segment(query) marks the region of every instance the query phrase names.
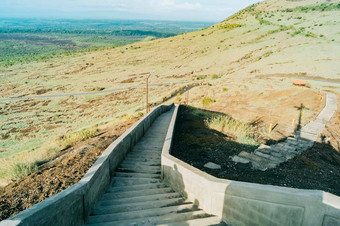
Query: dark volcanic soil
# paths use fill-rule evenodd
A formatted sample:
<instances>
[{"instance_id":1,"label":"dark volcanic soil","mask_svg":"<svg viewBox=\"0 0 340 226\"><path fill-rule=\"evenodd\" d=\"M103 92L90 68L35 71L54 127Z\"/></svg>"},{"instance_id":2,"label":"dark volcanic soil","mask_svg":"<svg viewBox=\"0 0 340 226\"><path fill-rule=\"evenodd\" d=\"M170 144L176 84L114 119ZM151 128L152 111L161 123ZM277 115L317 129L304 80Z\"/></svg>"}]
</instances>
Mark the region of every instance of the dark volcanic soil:
<instances>
[{"instance_id":1,"label":"dark volcanic soil","mask_svg":"<svg viewBox=\"0 0 340 226\"><path fill-rule=\"evenodd\" d=\"M29 176L21 180L12 183L3 188L0 188L0 221L16 214L43 200L56 194L78 182L86 173L105 149L138 119L132 119L132 120L115 128L110 128L105 131L101 131L98 135L90 139L80 143L66 151L67 153L60 157L58 159Z\"/></svg>"},{"instance_id":2,"label":"dark volcanic soil","mask_svg":"<svg viewBox=\"0 0 340 226\"><path fill-rule=\"evenodd\" d=\"M221 178L247 182L275 185L295 188L321 190L340 195L340 188L339 184L340 178L340 152L334 149L330 144L322 143L316 143L313 147L302 154L280 165L275 169L264 171L255 170L251 168L251 164L236 164L229 158L243 151L252 152L255 148L236 143L233 138L227 136L217 131L211 130L204 125L204 117L197 116L192 114L189 108L181 106L179 112L178 122L176 123L174 145L172 151L173 155L195 167L216 177ZM222 166L222 170L211 170L204 167L207 162L213 162Z\"/></svg>"}]
</instances>

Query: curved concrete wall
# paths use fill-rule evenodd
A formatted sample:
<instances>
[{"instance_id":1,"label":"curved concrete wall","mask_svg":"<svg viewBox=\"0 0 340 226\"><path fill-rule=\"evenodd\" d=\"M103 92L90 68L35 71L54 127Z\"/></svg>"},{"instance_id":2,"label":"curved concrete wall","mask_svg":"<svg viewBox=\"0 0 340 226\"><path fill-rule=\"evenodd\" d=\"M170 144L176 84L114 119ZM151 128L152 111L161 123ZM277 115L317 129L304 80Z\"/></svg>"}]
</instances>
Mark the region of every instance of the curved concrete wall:
<instances>
[{"instance_id":1,"label":"curved concrete wall","mask_svg":"<svg viewBox=\"0 0 340 226\"><path fill-rule=\"evenodd\" d=\"M201 171L170 155L173 134L179 106L176 106L162 152L162 177L173 189L182 194L191 201L196 203L207 213L219 216L223 221L230 225L256 225L263 226L268 225L315 226L331 226L340 225L340 197L321 191L296 189L267 185L240 182L229 180L219 179Z\"/></svg>"},{"instance_id":2,"label":"curved concrete wall","mask_svg":"<svg viewBox=\"0 0 340 226\"><path fill-rule=\"evenodd\" d=\"M167 106L159 106L146 115L109 146L81 180L81 181L65 190L39 203L11 218L0 222L0 225L59 225L82 225L85 221L96 201L106 190L110 183L111 177L119 164L123 161L126 155L150 127L154 120L160 115L170 109L173 105Z\"/></svg>"}]
</instances>

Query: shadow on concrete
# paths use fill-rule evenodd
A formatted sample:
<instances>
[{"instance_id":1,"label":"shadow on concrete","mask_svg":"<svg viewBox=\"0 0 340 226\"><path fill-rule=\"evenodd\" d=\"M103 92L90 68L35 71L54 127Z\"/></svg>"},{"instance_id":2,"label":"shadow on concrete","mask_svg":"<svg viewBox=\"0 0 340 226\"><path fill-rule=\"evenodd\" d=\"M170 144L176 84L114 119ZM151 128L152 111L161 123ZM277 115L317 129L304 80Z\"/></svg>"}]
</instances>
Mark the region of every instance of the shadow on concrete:
<instances>
[{"instance_id":1,"label":"shadow on concrete","mask_svg":"<svg viewBox=\"0 0 340 226\"><path fill-rule=\"evenodd\" d=\"M175 178L177 179L175 181L167 178L163 178L166 183L175 191L179 193L183 196L183 203L190 203L190 201L188 201L188 193L186 193L186 189L182 174L178 171L178 168L176 164L174 164L173 167L164 166L163 168L163 172L167 172L165 173L168 177ZM200 210L199 208L200 204L198 200L196 199L192 202L194 205L192 209L187 209L178 211L177 213L187 213L187 218L190 219L194 219L198 217L200 218L210 216L207 214L198 216L192 211ZM183 222L182 223L182 220L180 225L190 225L189 223Z\"/></svg>"}]
</instances>

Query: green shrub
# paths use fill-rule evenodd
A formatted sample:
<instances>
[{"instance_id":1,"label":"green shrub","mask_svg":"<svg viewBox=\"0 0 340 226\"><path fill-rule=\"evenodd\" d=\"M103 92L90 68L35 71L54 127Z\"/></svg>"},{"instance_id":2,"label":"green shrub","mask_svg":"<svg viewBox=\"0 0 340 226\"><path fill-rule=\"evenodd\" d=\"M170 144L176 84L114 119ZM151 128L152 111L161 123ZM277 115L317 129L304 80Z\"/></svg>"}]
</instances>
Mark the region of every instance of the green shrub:
<instances>
[{"instance_id":1,"label":"green shrub","mask_svg":"<svg viewBox=\"0 0 340 226\"><path fill-rule=\"evenodd\" d=\"M14 165L12 169L12 175L15 177L13 178L19 179L23 178L33 173L38 170L38 166L34 163L18 163Z\"/></svg>"},{"instance_id":2,"label":"green shrub","mask_svg":"<svg viewBox=\"0 0 340 226\"><path fill-rule=\"evenodd\" d=\"M207 76L198 76L197 75L196 80L203 80L207 78Z\"/></svg>"},{"instance_id":3,"label":"green shrub","mask_svg":"<svg viewBox=\"0 0 340 226\"><path fill-rule=\"evenodd\" d=\"M208 97L204 97L202 100L202 105L204 106L208 106L215 102L214 100Z\"/></svg>"},{"instance_id":4,"label":"green shrub","mask_svg":"<svg viewBox=\"0 0 340 226\"><path fill-rule=\"evenodd\" d=\"M228 88L223 88L223 90L222 88L223 92L227 92L228 90Z\"/></svg>"},{"instance_id":5,"label":"green shrub","mask_svg":"<svg viewBox=\"0 0 340 226\"><path fill-rule=\"evenodd\" d=\"M218 74L213 74L211 77L211 79L217 79L221 77L222 76L216 75Z\"/></svg>"},{"instance_id":6,"label":"green shrub","mask_svg":"<svg viewBox=\"0 0 340 226\"><path fill-rule=\"evenodd\" d=\"M265 25L269 25L273 24L269 21L262 19L259 20L259 21L261 25L263 24Z\"/></svg>"}]
</instances>

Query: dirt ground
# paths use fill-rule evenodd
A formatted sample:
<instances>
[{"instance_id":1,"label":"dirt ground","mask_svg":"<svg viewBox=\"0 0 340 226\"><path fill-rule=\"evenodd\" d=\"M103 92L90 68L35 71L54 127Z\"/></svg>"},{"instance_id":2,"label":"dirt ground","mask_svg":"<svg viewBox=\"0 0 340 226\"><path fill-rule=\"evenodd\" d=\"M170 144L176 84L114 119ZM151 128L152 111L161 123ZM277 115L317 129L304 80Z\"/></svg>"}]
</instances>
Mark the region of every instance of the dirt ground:
<instances>
[{"instance_id":1,"label":"dirt ground","mask_svg":"<svg viewBox=\"0 0 340 226\"><path fill-rule=\"evenodd\" d=\"M81 142L66 150L64 152L59 158L47 164L33 174L19 181L15 181L0 189L0 221L12 216L28 208L37 203L62 191L76 183L82 178L104 150L128 128L138 119L131 119L131 120L114 128L109 128L106 130L100 131L98 135L85 141Z\"/></svg>"},{"instance_id":2,"label":"dirt ground","mask_svg":"<svg viewBox=\"0 0 340 226\"><path fill-rule=\"evenodd\" d=\"M231 160L231 157L243 151L250 152L254 150L254 146L248 146L237 143L234 138L214 130L210 130L204 123L204 117L193 115L190 109L184 106L181 106L176 127L174 145L172 150L172 154L191 165L219 178L248 182L274 185L304 189L313 189L326 191L340 196L340 188L338 183L340 176L340 154L339 149L335 147L330 143L317 142L313 147L302 154L278 166L277 168L265 171L260 171L252 169L250 164L237 164ZM220 170L211 170L204 167L207 162L213 162L222 166ZM340 112L334 117L336 121L335 125L339 126ZM266 142L276 142L271 139Z\"/></svg>"}]
</instances>

